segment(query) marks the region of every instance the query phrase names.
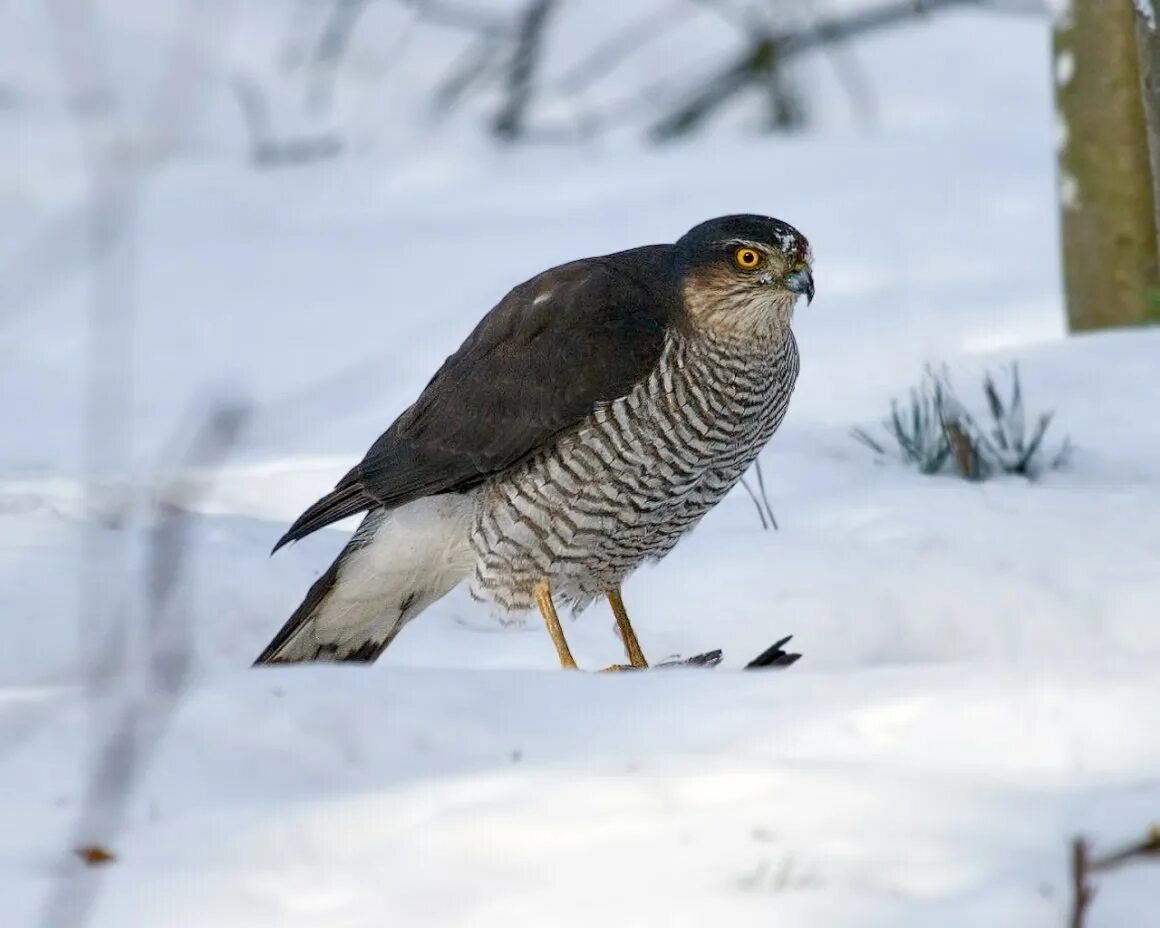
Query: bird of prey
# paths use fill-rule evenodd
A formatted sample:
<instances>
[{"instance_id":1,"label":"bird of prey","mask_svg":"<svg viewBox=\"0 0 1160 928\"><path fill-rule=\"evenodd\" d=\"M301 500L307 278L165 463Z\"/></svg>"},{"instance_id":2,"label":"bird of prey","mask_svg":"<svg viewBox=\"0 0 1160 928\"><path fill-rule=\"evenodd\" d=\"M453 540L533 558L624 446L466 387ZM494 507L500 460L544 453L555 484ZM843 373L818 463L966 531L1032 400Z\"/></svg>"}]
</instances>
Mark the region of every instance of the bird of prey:
<instances>
[{"instance_id":1,"label":"bird of prey","mask_svg":"<svg viewBox=\"0 0 1160 928\"><path fill-rule=\"evenodd\" d=\"M814 298L810 244L787 222L759 215L732 215L701 222L673 244L651 245L560 265L517 286L493 308L354 468L295 521L273 550L352 514L367 513L350 540L256 662L374 661L412 618L464 581L474 597L504 611L540 610L563 668L576 668L555 605L581 608L600 596L608 598L631 669L649 666L621 600L621 584L642 562L659 560L736 484L785 416L800 364L791 322L798 297Z\"/></svg>"}]
</instances>

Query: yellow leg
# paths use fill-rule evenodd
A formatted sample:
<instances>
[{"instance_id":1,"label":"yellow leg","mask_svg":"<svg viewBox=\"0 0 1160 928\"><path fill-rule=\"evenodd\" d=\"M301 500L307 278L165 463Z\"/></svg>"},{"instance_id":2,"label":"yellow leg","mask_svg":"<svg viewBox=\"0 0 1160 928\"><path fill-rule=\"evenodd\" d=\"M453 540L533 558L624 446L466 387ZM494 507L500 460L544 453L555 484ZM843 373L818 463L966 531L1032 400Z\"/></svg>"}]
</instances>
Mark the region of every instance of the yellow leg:
<instances>
[{"instance_id":1,"label":"yellow leg","mask_svg":"<svg viewBox=\"0 0 1160 928\"><path fill-rule=\"evenodd\" d=\"M609 592L607 597L615 617L626 653L633 669L645 669L649 666L630 622L620 591L616 589Z\"/></svg>"},{"instance_id":2,"label":"yellow leg","mask_svg":"<svg viewBox=\"0 0 1160 928\"><path fill-rule=\"evenodd\" d=\"M557 651L561 666L565 669L578 669L565 638L558 615L553 604L550 585L546 580L541 580L534 589L534 597L548 630Z\"/></svg>"}]
</instances>

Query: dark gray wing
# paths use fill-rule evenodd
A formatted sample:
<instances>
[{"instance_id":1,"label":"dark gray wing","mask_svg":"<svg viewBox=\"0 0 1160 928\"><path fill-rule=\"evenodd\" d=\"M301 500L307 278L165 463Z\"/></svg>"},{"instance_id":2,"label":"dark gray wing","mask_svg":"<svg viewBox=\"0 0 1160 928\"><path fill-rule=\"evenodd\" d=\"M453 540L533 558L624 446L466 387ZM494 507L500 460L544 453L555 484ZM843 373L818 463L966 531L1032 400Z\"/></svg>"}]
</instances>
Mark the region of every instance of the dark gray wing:
<instances>
[{"instance_id":1,"label":"dark gray wing","mask_svg":"<svg viewBox=\"0 0 1160 928\"><path fill-rule=\"evenodd\" d=\"M680 303L670 259L671 246L650 246L605 257L578 261L549 270L512 290L480 323L455 354L448 358L419 397L372 446L363 460L293 524L273 550L337 520L374 507L395 507L424 496L467 490L520 461L584 419L599 405L627 394L657 363L667 329L675 323Z\"/></svg>"}]
</instances>

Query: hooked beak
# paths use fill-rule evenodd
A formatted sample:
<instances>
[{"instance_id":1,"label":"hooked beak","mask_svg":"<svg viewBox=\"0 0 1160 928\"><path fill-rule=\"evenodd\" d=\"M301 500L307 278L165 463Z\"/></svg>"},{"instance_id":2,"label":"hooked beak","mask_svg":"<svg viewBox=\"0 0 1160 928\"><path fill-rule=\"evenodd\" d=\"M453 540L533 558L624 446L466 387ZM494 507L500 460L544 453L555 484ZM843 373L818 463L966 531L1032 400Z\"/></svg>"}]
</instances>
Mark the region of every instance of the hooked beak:
<instances>
[{"instance_id":1,"label":"hooked beak","mask_svg":"<svg viewBox=\"0 0 1160 928\"><path fill-rule=\"evenodd\" d=\"M790 291L807 297L807 305L812 302L815 292L813 277L808 267L802 267L789 274L785 279L785 285Z\"/></svg>"}]
</instances>

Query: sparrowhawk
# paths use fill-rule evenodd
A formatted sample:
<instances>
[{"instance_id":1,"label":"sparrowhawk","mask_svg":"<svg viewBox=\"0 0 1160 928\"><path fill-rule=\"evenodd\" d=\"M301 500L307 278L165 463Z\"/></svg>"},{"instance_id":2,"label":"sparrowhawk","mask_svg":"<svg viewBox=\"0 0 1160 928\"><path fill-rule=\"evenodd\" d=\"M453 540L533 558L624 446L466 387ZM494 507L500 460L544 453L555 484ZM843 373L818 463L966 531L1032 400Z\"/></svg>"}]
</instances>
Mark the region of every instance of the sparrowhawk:
<instances>
[{"instance_id":1,"label":"sparrowhawk","mask_svg":"<svg viewBox=\"0 0 1160 928\"><path fill-rule=\"evenodd\" d=\"M610 601L631 667L648 666L619 594L623 580L643 562L661 559L739 480L785 416L800 364L790 321L799 295L813 299L812 256L807 240L787 223L759 215L733 215L701 222L673 244L651 245L554 267L517 286L486 315L418 396L329 494L307 509L278 542L274 550L347 516L367 513L350 540L256 662L374 661L413 617L465 580L474 596L503 611L540 609L563 667L575 667L554 604L580 607L603 595Z\"/></svg>"}]
</instances>

